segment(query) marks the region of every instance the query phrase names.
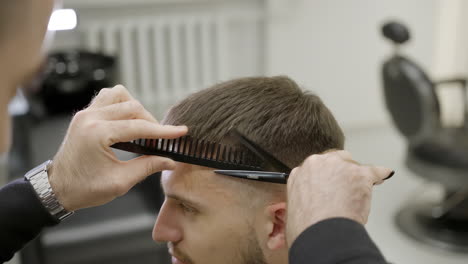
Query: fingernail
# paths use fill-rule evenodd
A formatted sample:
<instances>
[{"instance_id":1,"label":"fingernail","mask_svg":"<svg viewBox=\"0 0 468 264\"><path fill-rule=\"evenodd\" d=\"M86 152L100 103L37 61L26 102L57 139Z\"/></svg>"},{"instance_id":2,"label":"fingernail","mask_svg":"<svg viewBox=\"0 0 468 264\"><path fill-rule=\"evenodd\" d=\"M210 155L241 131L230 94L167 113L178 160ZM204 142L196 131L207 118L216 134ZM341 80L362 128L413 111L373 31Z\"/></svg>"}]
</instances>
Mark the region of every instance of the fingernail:
<instances>
[{"instance_id":1,"label":"fingernail","mask_svg":"<svg viewBox=\"0 0 468 264\"><path fill-rule=\"evenodd\" d=\"M373 184L374 186L382 184L385 180L381 180L383 181L380 181L376 183Z\"/></svg>"},{"instance_id":2,"label":"fingernail","mask_svg":"<svg viewBox=\"0 0 468 264\"><path fill-rule=\"evenodd\" d=\"M163 125L164 127L183 131L188 131L188 127L184 125ZM158 125L160 124L155 124Z\"/></svg>"},{"instance_id":3,"label":"fingernail","mask_svg":"<svg viewBox=\"0 0 468 264\"><path fill-rule=\"evenodd\" d=\"M385 180L390 179L395 173L396 172L392 170L392 172L385 178L383 179Z\"/></svg>"},{"instance_id":4,"label":"fingernail","mask_svg":"<svg viewBox=\"0 0 468 264\"><path fill-rule=\"evenodd\" d=\"M188 132L188 127L186 126L177 126L177 129L180 131L184 132L184 133Z\"/></svg>"},{"instance_id":5,"label":"fingernail","mask_svg":"<svg viewBox=\"0 0 468 264\"><path fill-rule=\"evenodd\" d=\"M164 126L173 127L179 129L187 129L187 126L183 125L166 125Z\"/></svg>"}]
</instances>

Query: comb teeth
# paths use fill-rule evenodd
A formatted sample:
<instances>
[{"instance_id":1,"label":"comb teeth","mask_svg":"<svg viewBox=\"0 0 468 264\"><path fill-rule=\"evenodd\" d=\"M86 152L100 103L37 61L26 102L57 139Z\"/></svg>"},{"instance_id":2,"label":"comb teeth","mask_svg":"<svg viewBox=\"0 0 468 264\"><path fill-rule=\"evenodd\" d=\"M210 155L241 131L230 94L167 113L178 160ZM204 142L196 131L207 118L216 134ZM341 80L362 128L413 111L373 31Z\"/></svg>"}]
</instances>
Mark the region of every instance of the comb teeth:
<instances>
[{"instance_id":1,"label":"comb teeth","mask_svg":"<svg viewBox=\"0 0 468 264\"><path fill-rule=\"evenodd\" d=\"M191 152L193 147L193 142L192 138L187 138L188 140L188 144L187 142L188 146L188 149L186 153L183 153L189 156L191 156Z\"/></svg>"},{"instance_id":2,"label":"comb teeth","mask_svg":"<svg viewBox=\"0 0 468 264\"><path fill-rule=\"evenodd\" d=\"M177 161L199 165L221 169L254 170L263 170L262 165L252 152L239 150L236 148L211 141L199 140L190 136L186 136L175 139L139 139L129 142L115 144L111 147L145 155L157 155L171 158Z\"/></svg>"},{"instance_id":3,"label":"comb teeth","mask_svg":"<svg viewBox=\"0 0 468 264\"><path fill-rule=\"evenodd\" d=\"M169 143L170 140L165 140L165 145L164 149L165 151L169 151L169 145L170 141Z\"/></svg>"},{"instance_id":4,"label":"comb teeth","mask_svg":"<svg viewBox=\"0 0 468 264\"><path fill-rule=\"evenodd\" d=\"M178 153L178 139L173 139L172 142L172 153Z\"/></svg>"},{"instance_id":5,"label":"comb teeth","mask_svg":"<svg viewBox=\"0 0 468 264\"><path fill-rule=\"evenodd\" d=\"M171 152L171 139L167 139L169 140L166 140L166 149L164 149L168 152Z\"/></svg>"},{"instance_id":6,"label":"comb teeth","mask_svg":"<svg viewBox=\"0 0 468 264\"><path fill-rule=\"evenodd\" d=\"M197 152L199 144L199 141L195 139L194 142L194 144L193 157L197 157L198 152Z\"/></svg>"},{"instance_id":7,"label":"comb teeth","mask_svg":"<svg viewBox=\"0 0 468 264\"><path fill-rule=\"evenodd\" d=\"M226 158L226 146L224 145L222 150L222 154L221 159L224 161L228 160Z\"/></svg>"},{"instance_id":8,"label":"comb teeth","mask_svg":"<svg viewBox=\"0 0 468 264\"><path fill-rule=\"evenodd\" d=\"M181 153L181 154L185 154L186 153L187 145L187 137L184 137L180 139L181 144L180 149L182 150Z\"/></svg>"},{"instance_id":9,"label":"comb teeth","mask_svg":"<svg viewBox=\"0 0 468 264\"><path fill-rule=\"evenodd\" d=\"M167 151L171 152L174 152L174 146L175 140L174 139L170 139L169 142L169 150Z\"/></svg>"},{"instance_id":10,"label":"comb teeth","mask_svg":"<svg viewBox=\"0 0 468 264\"><path fill-rule=\"evenodd\" d=\"M204 154L205 154L204 152L205 144L204 140L201 140L200 145L200 150L199 154L200 152L199 157L201 158L205 158Z\"/></svg>"},{"instance_id":11,"label":"comb teeth","mask_svg":"<svg viewBox=\"0 0 468 264\"><path fill-rule=\"evenodd\" d=\"M237 151L238 153L237 149L234 149L233 154L233 163L238 164L239 164L239 162L237 158Z\"/></svg>"},{"instance_id":12,"label":"comb teeth","mask_svg":"<svg viewBox=\"0 0 468 264\"><path fill-rule=\"evenodd\" d=\"M214 160L219 161L220 154L221 150L221 144L218 144L217 150L216 153L216 159Z\"/></svg>"},{"instance_id":13,"label":"comb teeth","mask_svg":"<svg viewBox=\"0 0 468 264\"><path fill-rule=\"evenodd\" d=\"M164 150L166 142L166 140L164 139L160 139L159 142L160 140L159 145L159 150Z\"/></svg>"},{"instance_id":14,"label":"comb teeth","mask_svg":"<svg viewBox=\"0 0 468 264\"><path fill-rule=\"evenodd\" d=\"M214 160L215 150L215 146L216 146L214 142L209 143L211 144L211 148L209 149L211 149L210 154L210 160Z\"/></svg>"}]
</instances>

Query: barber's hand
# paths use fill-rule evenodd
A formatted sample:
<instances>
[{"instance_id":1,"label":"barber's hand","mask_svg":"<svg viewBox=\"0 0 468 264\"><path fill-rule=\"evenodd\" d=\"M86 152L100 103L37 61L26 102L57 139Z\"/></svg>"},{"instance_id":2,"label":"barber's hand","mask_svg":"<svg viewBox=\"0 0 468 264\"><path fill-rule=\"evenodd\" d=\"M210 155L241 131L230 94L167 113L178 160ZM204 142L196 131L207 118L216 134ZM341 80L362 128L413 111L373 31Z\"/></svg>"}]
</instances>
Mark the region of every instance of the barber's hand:
<instances>
[{"instance_id":1,"label":"barber's hand","mask_svg":"<svg viewBox=\"0 0 468 264\"><path fill-rule=\"evenodd\" d=\"M166 158L154 156L143 156L127 161L120 161L109 147L115 143L128 141L140 138L176 138L187 134L187 127L160 125L144 107L130 95L128 91L120 84L113 88L106 88L101 90L89 107L77 113L72 120L65 138L53 161L49 175L49 179L53 190L64 208L68 210L75 210L104 204L125 193L136 184L148 176L158 171L172 169L175 165L174 161Z\"/></svg>"},{"instance_id":2,"label":"barber's hand","mask_svg":"<svg viewBox=\"0 0 468 264\"><path fill-rule=\"evenodd\" d=\"M289 177L287 186L288 198L287 223L286 235L290 247L298 235L310 226L318 222L329 218L340 217L351 219L365 225L369 214L371 198L373 185L382 183L383 180L393 175L393 170L385 168L361 165L351 159L351 155L345 151L334 151L323 154L310 156L305 160L303 164L292 171Z\"/></svg>"}]
</instances>

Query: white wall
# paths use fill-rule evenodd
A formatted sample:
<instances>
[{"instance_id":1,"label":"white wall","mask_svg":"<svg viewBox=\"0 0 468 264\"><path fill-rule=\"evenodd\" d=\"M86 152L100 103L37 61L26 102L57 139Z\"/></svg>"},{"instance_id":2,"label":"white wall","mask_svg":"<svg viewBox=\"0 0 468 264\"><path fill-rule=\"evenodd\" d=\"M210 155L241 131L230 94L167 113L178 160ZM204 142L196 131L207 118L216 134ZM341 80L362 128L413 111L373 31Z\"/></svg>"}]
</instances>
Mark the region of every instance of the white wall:
<instances>
[{"instance_id":1,"label":"white wall","mask_svg":"<svg viewBox=\"0 0 468 264\"><path fill-rule=\"evenodd\" d=\"M267 75L286 74L290 76L303 86L317 93L331 109L344 128L366 127L389 123L389 116L385 110L380 79L380 68L383 61L392 51L391 45L380 36L380 27L384 21L395 18L404 22L410 27L413 39L402 51L431 72L435 58L436 48L440 50L436 32L439 26L440 4L444 0L263 0L267 7L267 24L265 58L264 67ZM136 3L121 0L91 1L68 0L67 6L90 8L111 3L119 3L132 6ZM81 41L78 35L69 32L57 34L55 48L79 46ZM170 0L137 0L138 3L170 2ZM206 3L206 0L181 0L174 2L201 3ZM236 0L209 0L215 2L236 3ZM241 61L235 64L244 65L243 56L233 56ZM245 50L249 48L236 45ZM238 68L246 70L246 66ZM81 11L81 17L85 16ZM445 28L439 31L445 32Z\"/></svg>"},{"instance_id":2,"label":"white wall","mask_svg":"<svg viewBox=\"0 0 468 264\"><path fill-rule=\"evenodd\" d=\"M413 39L403 51L430 71L433 61L437 0L354 0L350 1L340 0L269 0L269 30L268 35L267 74L287 74L305 87L317 93L333 111L341 125L347 128L372 126L388 122L389 118L384 107L380 77L381 61L392 52L391 46L380 36L380 25L388 19L395 18L404 22L410 27Z\"/></svg>"},{"instance_id":3,"label":"white wall","mask_svg":"<svg viewBox=\"0 0 468 264\"><path fill-rule=\"evenodd\" d=\"M139 0L135 1L115 0L107 0L99 2L83 1L69 1L66 6L76 9L79 20L78 27L72 31L57 33L53 49L58 50L77 48L117 55L119 79L144 106L160 119L167 108L191 93L219 82L237 77L263 74L263 48L265 27L263 21L265 6L263 0L177 0Z\"/></svg>"}]
</instances>

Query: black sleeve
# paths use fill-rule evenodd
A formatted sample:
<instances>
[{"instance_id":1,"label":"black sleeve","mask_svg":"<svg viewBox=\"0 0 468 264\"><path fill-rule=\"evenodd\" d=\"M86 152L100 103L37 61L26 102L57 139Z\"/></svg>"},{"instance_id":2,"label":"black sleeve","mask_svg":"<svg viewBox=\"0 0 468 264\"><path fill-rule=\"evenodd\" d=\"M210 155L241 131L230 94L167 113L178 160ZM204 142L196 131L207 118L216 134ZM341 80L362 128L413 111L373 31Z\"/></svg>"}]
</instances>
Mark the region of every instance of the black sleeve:
<instances>
[{"instance_id":1,"label":"black sleeve","mask_svg":"<svg viewBox=\"0 0 468 264\"><path fill-rule=\"evenodd\" d=\"M25 244L37 236L44 227L54 225L58 223L47 211L42 205L30 183L22 179L11 182L0 189L0 263L10 260L16 252L26 245Z\"/></svg>"},{"instance_id":2,"label":"black sleeve","mask_svg":"<svg viewBox=\"0 0 468 264\"><path fill-rule=\"evenodd\" d=\"M311 226L299 235L297 239L294 241L289 253L289 264L304 264L308 263L321 264L382 264L387 263L377 247L373 242L362 225L349 219L341 218L334 218L325 220Z\"/></svg>"}]
</instances>

